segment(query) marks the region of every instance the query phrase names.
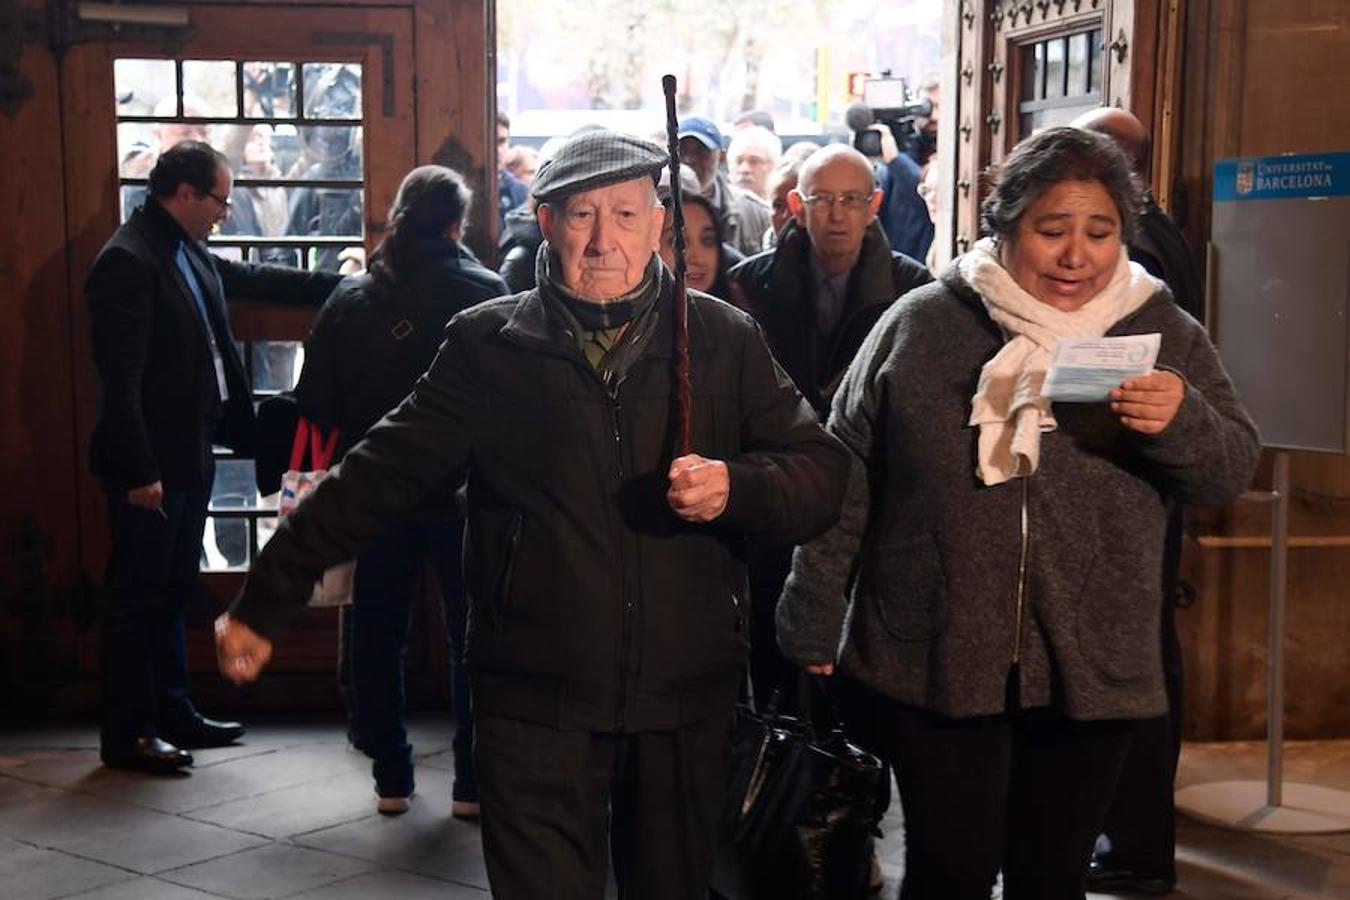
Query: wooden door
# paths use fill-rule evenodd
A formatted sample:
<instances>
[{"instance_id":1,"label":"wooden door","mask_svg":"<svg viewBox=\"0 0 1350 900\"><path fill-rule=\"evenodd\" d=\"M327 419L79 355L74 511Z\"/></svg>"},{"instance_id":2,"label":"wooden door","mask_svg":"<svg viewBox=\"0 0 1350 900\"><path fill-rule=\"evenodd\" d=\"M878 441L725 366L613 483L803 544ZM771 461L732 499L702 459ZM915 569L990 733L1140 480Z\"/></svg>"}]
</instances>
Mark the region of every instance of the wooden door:
<instances>
[{"instance_id":1,"label":"wooden door","mask_svg":"<svg viewBox=\"0 0 1350 900\"><path fill-rule=\"evenodd\" d=\"M979 207L984 195L983 177L1019 140L1040 128L1063 123L1096 106L1113 105L1129 109L1156 134L1155 147L1164 162L1172 157L1171 102L1176 99L1175 58L1165 51L1176 46L1177 36L1167 23L1176 24L1178 0L962 0L949 6L945 28L946 83L954 84L941 121L939 148L944 215L938 229L939 255L942 260L963 252L979 237ZM1163 169L1155 158L1155 182ZM1165 201L1166 190L1154 190Z\"/></svg>"},{"instance_id":2,"label":"wooden door","mask_svg":"<svg viewBox=\"0 0 1350 900\"><path fill-rule=\"evenodd\" d=\"M187 136L207 140L228 156L236 176L231 220L209 241L221 255L331 269L358 264L384 231L384 218L403 175L416 164L412 6L188 5L190 30L170 30L154 38L88 40L68 47L62 60L66 198L72 297L80 297L80 284L103 243L143 193L144 178L161 148ZM221 454L203 554L204 597L190 608L189 650L194 671L213 669L209 621L237 591L257 545L267 537L275 515L252 487L252 461ZM231 304L231 318L257 398L293 386L301 359L300 344L316 311L284 309L263 304ZM279 649L274 671L331 673L335 657L336 611L308 610ZM82 569L97 579L107 554L104 497L86 474L79 488ZM97 382L90 357L75 353L75 419L81 455L85 457L96 410ZM87 310L74 303L75 346L87 348Z\"/></svg>"}]
</instances>

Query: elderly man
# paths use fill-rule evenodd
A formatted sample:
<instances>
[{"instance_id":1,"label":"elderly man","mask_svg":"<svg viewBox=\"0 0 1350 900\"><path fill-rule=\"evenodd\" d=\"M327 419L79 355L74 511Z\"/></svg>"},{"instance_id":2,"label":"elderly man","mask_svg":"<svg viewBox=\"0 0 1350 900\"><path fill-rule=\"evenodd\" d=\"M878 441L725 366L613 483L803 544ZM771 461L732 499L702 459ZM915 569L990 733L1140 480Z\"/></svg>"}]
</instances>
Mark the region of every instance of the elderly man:
<instances>
[{"instance_id":1,"label":"elderly man","mask_svg":"<svg viewBox=\"0 0 1350 900\"><path fill-rule=\"evenodd\" d=\"M232 179L224 156L205 143L185 140L161 152L148 176L147 198L101 249L85 285L91 316L90 341L100 383L100 409L91 440L91 466L106 493L112 547L101 614L101 758L106 766L167 775L193 763L187 749L228 745L244 733L241 724L203 718L190 700L184 636L185 609L195 587L214 473L213 442L249 453L255 440L252 398L224 305L227 297L318 306L340 279L335 275L232 262L210 254L203 243L212 229L229 214Z\"/></svg>"},{"instance_id":2,"label":"elderly man","mask_svg":"<svg viewBox=\"0 0 1350 900\"><path fill-rule=\"evenodd\" d=\"M786 194L791 216L780 232L776 247L748 259L729 272L732 300L753 315L762 328L775 356L823 419L827 417L832 394L868 332L887 307L908 290L933 280L923 265L890 249L875 219L883 198L874 185L870 162L849 145L834 144L812 153L799 167L797 186ZM791 544L757 541L751 567L754 622L752 671L756 697L764 700L792 669L778 653L773 628L773 609L790 565Z\"/></svg>"},{"instance_id":3,"label":"elderly man","mask_svg":"<svg viewBox=\"0 0 1350 900\"><path fill-rule=\"evenodd\" d=\"M238 681L256 677L285 621L303 605L318 572L353 553L450 476L467 475L466 585L471 605L467 652L475 708L484 851L493 895L499 898L599 900L604 894L610 816L625 823L614 835L615 870L624 897L693 899L705 897L732 710L746 653L741 536L754 530L783 541L801 541L835 520L847 473L842 447L824 433L747 315L692 291L688 319L693 392L692 454L677 456L672 410L673 281L656 254L663 218L654 183L666 158L653 143L595 130L570 139L540 171L532 187L547 248L539 254L538 288L476 306L453 318L439 356L408 398L376 427L280 528L256 562L239 600L218 625L222 670Z\"/></svg>"},{"instance_id":4,"label":"elderly man","mask_svg":"<svg viewBox=\"0 0 1350 900\"><path fill-rule=\"evenodd\" d=\"M736 130L727 149L728 166L735 186L764 199L768 199L768 182L770 174L782 157L782 141L776 134L760 126L753 125Z\"/></svg>"},{"instance_id":5,"label":"elderly man","mask_svg":"<svg viewBox=\"0 0 1350 900\"><path fill-rule=\"evenodd\" d=\"M757 195L730 184L721 168L724 153L722 133L711 120L692 116L681 121L678 132L680 161L692 168L698 177L702 195L710 200L717 212L725 241L746 256L760 251L763 235L771 220L771 211L766 201Z\"/></svg>"}]
</instances>

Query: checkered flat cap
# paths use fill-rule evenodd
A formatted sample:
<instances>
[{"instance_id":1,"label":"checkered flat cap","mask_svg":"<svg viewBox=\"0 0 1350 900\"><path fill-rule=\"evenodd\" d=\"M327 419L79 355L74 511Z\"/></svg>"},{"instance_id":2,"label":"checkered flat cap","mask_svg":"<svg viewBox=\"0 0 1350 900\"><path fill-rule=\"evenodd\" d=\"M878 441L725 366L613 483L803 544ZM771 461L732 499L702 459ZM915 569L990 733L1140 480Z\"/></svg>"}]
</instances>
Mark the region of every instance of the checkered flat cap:
<instances>
[{"instance_id":1,"label":"checkered flat cap","mask_svg":"<svg viewBox=\"0 0 1350 900\"><path fill-rule=\"evenodd\" d=\"M653 142L608 130L593 130L573 136L539 170L532 184L531 193L538 202L546 202L568 195L646 176L656 180L661 170L669 161L668 154Z\"/></svg>"}]
</instances>

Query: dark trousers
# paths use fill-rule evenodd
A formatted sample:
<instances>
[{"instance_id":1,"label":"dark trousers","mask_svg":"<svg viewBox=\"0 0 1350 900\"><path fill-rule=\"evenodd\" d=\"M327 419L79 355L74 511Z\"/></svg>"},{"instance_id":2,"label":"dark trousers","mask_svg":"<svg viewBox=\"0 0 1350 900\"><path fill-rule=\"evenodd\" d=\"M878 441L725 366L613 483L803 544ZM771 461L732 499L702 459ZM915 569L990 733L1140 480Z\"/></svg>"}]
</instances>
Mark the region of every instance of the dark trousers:
<instances>
[{"instance_id":1,"label":"dark trousers","mask_svg":"<svg viewBox=\"0 0 1350 900\"><path fill-rule=\"evenodd\" d=\"M495 900L602 900L605 890L611 823L615 823L612 848L620 897L626 900L702 900L706 899L729 740L730 712L671 731L620 735L572 731L497 717L478 720L475 755L482 799L483 848L491 890Z\"/></svg>"},{"instance_id":2,"label":"dark trousers","mask_svg":"<svg viewBox=\"0 0 1350 900\"><path fill-rule=\"evenodd\" d=\"M1004 900L1083 900L1085 868L1130 741L1132 724L1124 721L1076 722L1049 708L1010 711L1001 715L952 720L873 694L876 742L894 771L904 814L906 858L901 900L988 900L1000 869L1004 877Z\"/></svg>"},{"instance_id":3,"label":"dark trousers","mask_svg":"<svg viewBox=\"0 0 1350 900\"><path fill-rule=\"evenodd\" d=\"M775 615L776 607L790 569L794 545L769 543L751 539L748 549L748 570L751 632L750 677L755 708L762 711L776 689L791 693L796 682L798 669L783 656L777 645Z\"/></svg>"},{"instance_id":4,"label":"dark trousers","mask_svg":"<svg viewBox=\"0 0 1350 900\"><path fill-rule=\"evenodd\" d=\"M1110 841L1111 850L1101 858L1102 865L1112 869L1127 869L1147 877L1175 878L1176 820L1174 802L1174 787L1182 740L1183 692L1183 666L1180 646L1175 627L1175 605L1173 592L1167 591L1165 595L1162 617L1162 660L1169 710L1167 715L1139 721L1104 823L1103 832Z\"/></svg>"},{"instance_id":5,"label":"dark trousers","mask_svg":"<svg viewBox=\"0 0 1350 900\"><path fill-rule=\"evenodd\" d=\"M197 585L208 492L165 491L161 510L149 510L129 504L123 495L109 495L108 504L112 549L106 573L100 624L101 680L101 742L105 750L125 747L137 737L155 735L159 727L195 714L189 696L184 630L185 608Z\"/></svg>"},{"instance_id":6,"label":"dark trousers","mask_svg":"<svg viewBox=\"0 0 1350 900\"><path fill-rule=\"evenodd\" d=\"M478 799L472 759L473 721L463 660L466 612L461 572L462 521L420 519L404 522L388 530L359 557L355 573L349 637L351 738L356 746L371 757L377 792L382 796L410 796L414 787L412 749L405 730L404 652L413 602L420 594L425 563L429 558L435 569L449 634L452 691L456 728L453 744L455 763L453 799L474 801Z\"/></svg>"},{"instance_id":7,"label":"dark trousers","mask_svg":"<svg viewBox=\"0 0 1350 900\"><path fill-rule=\"evenodd\" d=\"M1180 569L1185 519L1180 506L1172 505L1162 560L1162 683L1168 693L1168 714L1135 722L1134 737L1102 830L1111 843L1111 851L1100 860L1109 869L1127 869L1147 877L1176 878L1177 822L1173 795L1176 790L1177 762L1181 757L1181 717L1184 707L1181 643L1177 638L1176 611L1181 589Z\"/></svg>"}]
</instances>

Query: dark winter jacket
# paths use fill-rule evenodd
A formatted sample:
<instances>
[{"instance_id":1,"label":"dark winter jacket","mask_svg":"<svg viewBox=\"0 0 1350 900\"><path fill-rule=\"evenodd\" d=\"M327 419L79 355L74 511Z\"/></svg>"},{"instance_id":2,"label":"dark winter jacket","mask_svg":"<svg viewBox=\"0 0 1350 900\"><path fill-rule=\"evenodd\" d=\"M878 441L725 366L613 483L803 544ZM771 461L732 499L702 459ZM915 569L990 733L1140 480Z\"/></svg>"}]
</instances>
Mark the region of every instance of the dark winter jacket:
<instances>
[{"instance_id":1,"label":"dark winter jacket","mask_svg":"<svg viewBox=\"0 0 1350 900\"><path fill-rule=\"evenodd\" d=\"M499 273L511 292L521 292L536 287L536 264L538 249L543 239L536 213L528 204L506 213L501 246Z\"/></svg>"},{"instance_id":2,"label":"dark winter jacket","mask_svg":"<svg viewBox=\"0 0 1350 900\"><path fill-rule=\"evenodd\" d=\"M298 510L287 518L256 561L233 615L271 638L306 601L317 573L349 557L454 471L467 471L468 512L464 576L470 605L467 652L477 716L506 716L571 729L631 731L668 729L731 709L745 656L743 534L754 531L796 542L828 528L838 514L848 458L774 362L759 330L743 312L692 291L689 323L694 451L728 463L731 490L725 512L710 526L685 524L668 509L666 474L673 456L671 292L667 286L657 301L655 331L621 382L608 387L582 354L559 313L537 290L484 303L453 318L437 360L404 403L370 431Z\"/></svg>"},{"instance_id":3,"label":"dark winter jacket","mask_svg":"<svg viewBox=\"0 0 1350 900\"><path fill-rule=\"evenodd\" d=\"M320 312L305 345L305 361L295 392L301 413L324 428L340 427L339 457L410 393L418 377L428 369L444 338L446 325L453 315L480 302L509 293L500 277L479 264L470 251L455 241L437 238L420 242L415 260L396 285L381 281L368 274L345 280L331 295Z\"/></svg>"},{"instance_id":4,"label":"dark winter jacket","mask_svg":"<svg viewBox=\"0 0 1350 900\"><path fill-rule=\"evenodd\" d=\"M981 302L952 266L938 283L916 290L890 309L869 337L835 398L829 429L848 445L855 458L843 517L834 529L798 551L777 613L780 647L799 664L835 660L842 644L841 669L883 695L953 718L1003 713L1010 665L1020 669L1020 702L1024 707L1055 706L1074 719L1147 718L1165 713L1159 630L1167 501L1214 506L1232 501L1250 482L1259 454L1258 436L1204 330L1163 291L1112 327L1108 335L1162 333L1159 366L1177 372L1187 383L1183 405L1164 432L1151 436L1127 430L1105 403L1055 403L1057 430L1041 434L1039 466L1033 476L986 487L975 476L976 431L966 425L978 374L1004 341Z\"/></svg>"},{"instance_id":5,"label":"dark winter jacket","mask_svg":"<svg viewBox=\"0 0 1350 900\"><path fill-rule=\"evenodd\" d=\"M933 279L927 269L916 261L890 250L880 229L874 226L867 230L859 256L849 279L847 304L835 334L821 338L816 323L816 279L810 261L810 243L807 231L790 219L775 248L749 258L729 273L731 301L751 314L761 326L778 363L782 365L824 420L828 413L830 399L847 366L878 319L898 297Z\"/></svg>"},{"instance_id":6,"label":"dark winter jacket","mask_svg":"<svg viewBox=\"0 0 1350 900\"><path fill-rule=\"evenodd\" d=\"M250 388L229 328L225 298L317 307L339 281L339 276L271 266L236 263L214 256L199 242L190 239L169 213L152 199L133 212L102 249L84 285L91 315L90 336L100 384L100 408L91 441L91 469L108 490L119 492L160 481L167 490L205 490L213 441L248 454L254 444L254 414ZM229 399L222 406L208 336L189 285L174 259L181 243L201 291L223 363Z\"/></svg>"}]
</instances>

